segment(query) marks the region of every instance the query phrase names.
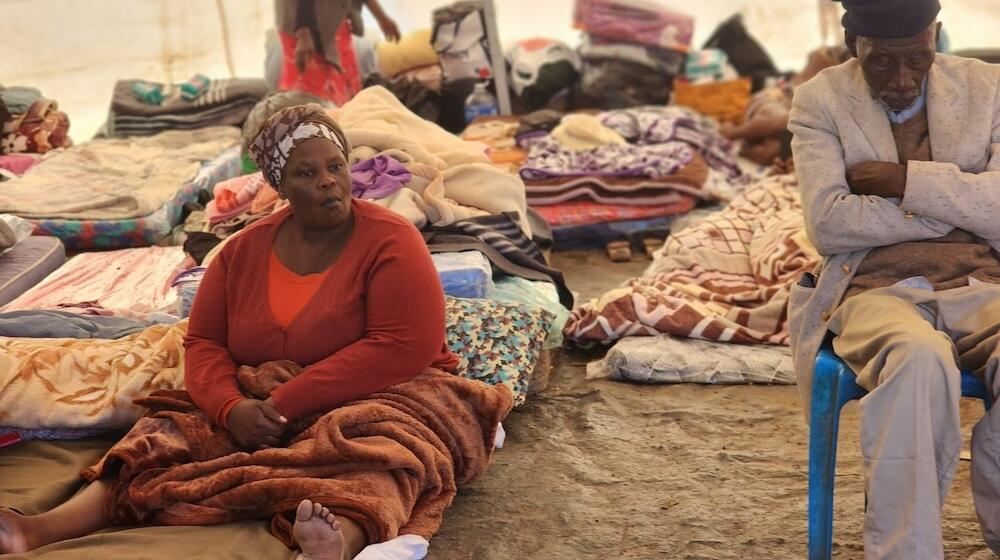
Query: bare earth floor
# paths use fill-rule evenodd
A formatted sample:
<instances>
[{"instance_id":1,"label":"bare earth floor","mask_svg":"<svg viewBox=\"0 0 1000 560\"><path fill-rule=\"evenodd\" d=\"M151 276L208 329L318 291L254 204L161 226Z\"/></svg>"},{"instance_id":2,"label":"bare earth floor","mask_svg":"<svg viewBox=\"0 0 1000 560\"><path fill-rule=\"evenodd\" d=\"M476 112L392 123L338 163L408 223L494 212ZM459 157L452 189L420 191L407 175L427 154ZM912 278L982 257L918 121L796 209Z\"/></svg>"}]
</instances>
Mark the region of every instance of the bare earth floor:
<instances>
[{"instance_id":1,"label":"bare earth floor","mask_svg":"<svg viewBox=\"0 0 1000 560\"><path fill-rule=\"evenodd\" d=\"M584 364L594 356L562 349L559 353L548 389L512 414L505 424L509 440L485 476L459 495L431 547L432 560L583 559L794 559L806 557L807 434L795 387L741 386L642 386L584 379ZM864 501L856 403L844 409L840 438L835 519L835 559L863 559L861 541ZM944 512L944 538L948 560L994 558L982 542L969 488L969 463L963 461ZM600 253L557 253L554 265L564 270L571 288L588 300L629 277L640 274L649 261L612 264ZM970 401L962 404L966 435L982 413L980 403Z\"/></svg>"}]
</instances>

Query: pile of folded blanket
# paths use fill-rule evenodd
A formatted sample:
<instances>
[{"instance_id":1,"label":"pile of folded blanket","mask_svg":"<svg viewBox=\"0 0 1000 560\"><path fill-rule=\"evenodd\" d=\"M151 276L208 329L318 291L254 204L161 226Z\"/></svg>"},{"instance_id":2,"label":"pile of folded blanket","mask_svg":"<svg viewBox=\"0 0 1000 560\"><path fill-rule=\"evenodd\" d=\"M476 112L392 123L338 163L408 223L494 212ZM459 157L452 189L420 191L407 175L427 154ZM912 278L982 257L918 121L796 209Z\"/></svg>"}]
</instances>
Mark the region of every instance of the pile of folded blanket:
<instances>
[{"instance_id":1,"label":"pile of folded blanket","mask_svg":"<svg viewBox=\"0 0 1000 560\"><path fill-rule=\"evenodd\" d=\"M735 145L721 135L716 122L684 107L643 106L602 112L563 113L547 109L516 117L488 117L477 119L462 134L463 139L480 144L496 167L517 175L524 181L527 204L551 227L556 249L597 248L613 241L641 237L663 240L672 221L704 201L731 201L752 179L739 163Z\"/></svg>"},{"instance_id":2,"label":"pile of folded blanket","mask_svg":"<svg viewBox=\"0 0 1000 560\"><path fill-rule=\"evenodd\" d=\"M223 79L211 80L206 89L194 100L183 99L181 89L176 86L146 82L141 85L158 88L166 93L161 104L153 104L139 98L133 89L141 81L135 80L120 80L115 85L106 133L109 137L147 136L168 130L190 130L214 126L242 126L255 105L269 93L269 85L262 79Z\"/></svg>"},{"instance_id":3,"label":"pile of folded blanket","mask_svg":"<svg viewBox=\"0 0 1000 560\"><path fill-rule=\"evenodd\" d=\"M576 0L573 25L587 34L581 48L582 74L579 86L579 101L585 105L609 108L620 108L648 104L665 104L670 94L674 77L683 72L685 57L693 36L694 19L684 14L643 0Z\"/></svg>"},{"instance_id":4,"label":"pile of folded blanket","mask_svg":"<svg viewBox=\"0 0 1000 560\"><path fill-rule=\"evenodd\" d=\"M28 87L0 87L0 156L6 157L12 154L43 154L51 150L72 145L72 141L68 135L70 124L67 114L59 110L57 102L43 97L42 93L37 89ZM0 160L0 170L4 169L16 175L20 175L30 167L32 158L27 159L23 158Z\"/></svg>"}]
</instances>

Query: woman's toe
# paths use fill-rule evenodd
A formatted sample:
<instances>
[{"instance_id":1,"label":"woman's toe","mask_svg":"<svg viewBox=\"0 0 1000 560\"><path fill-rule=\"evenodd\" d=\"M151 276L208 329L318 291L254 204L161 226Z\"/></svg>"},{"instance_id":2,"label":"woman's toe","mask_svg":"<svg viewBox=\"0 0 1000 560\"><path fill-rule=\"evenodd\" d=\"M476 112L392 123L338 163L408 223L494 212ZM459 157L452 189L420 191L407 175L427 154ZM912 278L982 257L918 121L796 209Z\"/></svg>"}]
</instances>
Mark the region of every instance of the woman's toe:
<instances>
[{"instance_id":1,"label":"woman's toe","mask_svg":"<svg viewBox=\"0 0 1000 560\"><path fill-rule=\"evenodd\" d=\"M304 499L299 504L296 511L296 520L302 522L309 521L314 515L314 505L310 500Z\"/></svg>"}]
</instances>

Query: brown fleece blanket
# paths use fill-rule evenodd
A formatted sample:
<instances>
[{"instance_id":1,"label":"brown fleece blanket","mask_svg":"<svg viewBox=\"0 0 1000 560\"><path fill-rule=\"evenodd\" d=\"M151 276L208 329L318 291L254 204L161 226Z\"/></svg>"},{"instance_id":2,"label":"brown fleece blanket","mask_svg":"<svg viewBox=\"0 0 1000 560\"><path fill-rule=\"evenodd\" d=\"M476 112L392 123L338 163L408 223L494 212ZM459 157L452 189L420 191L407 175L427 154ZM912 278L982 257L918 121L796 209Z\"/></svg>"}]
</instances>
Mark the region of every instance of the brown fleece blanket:
<instances>
[{"instance_id":1,"label":"brown fleece blanket","mask_svg":"<svg viewBox=\"0 0 1000 560\"><path fill-rule=\"evenodd\" d=\"M314 499L365 528L370 543L386 541L401 534L416 534L429 539L436 531L458 488L482 474L491 459L497 427L513 407L512 394L505 386L491 386L432 369L415 378L340 407L324 415L295 422L288 429L281 447L250 452L239 449L226 431L212 424L185 391L157 391L136 402L151 410L98 464L81 472L88 481L113 476L117 482L116 500L111 505L115 519L122 522L152 522L170 525L208 525L272 517L272 533L289 547L295 547L291 529L294 509L303 498ZM287 361L240 369L239 379L249 397L266 398L274 388L300 372L299 367Z\"/></svg>"}]
</instances>

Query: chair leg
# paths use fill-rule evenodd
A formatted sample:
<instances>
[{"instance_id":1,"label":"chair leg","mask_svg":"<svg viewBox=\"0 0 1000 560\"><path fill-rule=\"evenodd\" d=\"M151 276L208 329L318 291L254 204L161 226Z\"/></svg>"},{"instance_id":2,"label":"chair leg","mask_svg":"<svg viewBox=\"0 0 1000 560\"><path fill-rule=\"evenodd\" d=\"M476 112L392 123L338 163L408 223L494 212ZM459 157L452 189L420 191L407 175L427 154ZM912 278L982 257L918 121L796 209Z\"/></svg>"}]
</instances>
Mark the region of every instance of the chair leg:
<instances>
[{"instance_id":1,"label":"chair leg","mask_svg":"<svg viewBox=\"0 0 1000 560\"><path fill-rule=\"evenodd\" d=\"M834 483L838 432L840 413L839 384L838 376L834 373L817 371L813 381L810 417L808 514L808 560L830 560L832 552Z\"/></svg>"}]
</instances>

